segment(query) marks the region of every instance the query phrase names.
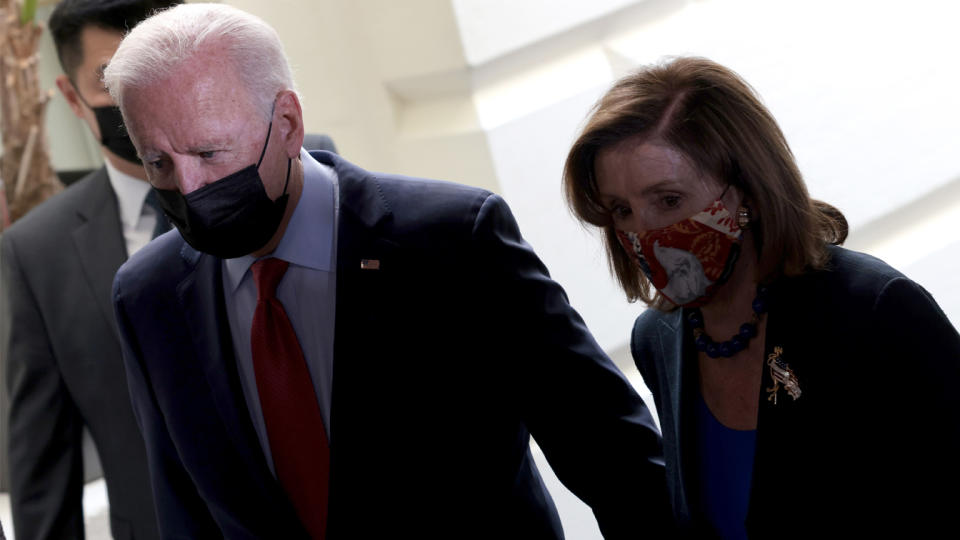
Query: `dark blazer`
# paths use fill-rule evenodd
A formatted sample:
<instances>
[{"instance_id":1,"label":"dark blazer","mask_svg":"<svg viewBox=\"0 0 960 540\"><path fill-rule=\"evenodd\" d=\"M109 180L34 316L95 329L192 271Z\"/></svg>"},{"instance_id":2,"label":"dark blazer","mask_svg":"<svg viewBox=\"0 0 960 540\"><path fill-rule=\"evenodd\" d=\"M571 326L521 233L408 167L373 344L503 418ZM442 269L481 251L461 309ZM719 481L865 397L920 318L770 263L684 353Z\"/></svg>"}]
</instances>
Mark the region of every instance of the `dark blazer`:
<instances>
[{"instance_id":1,"label":"dark blazer","mask_svg":"<svg viewBox=\"0 0 960 540\"><path fill-rule=\"evenodd\" d=\"M532 460L528 444L532 433L562 481L593 508L604 534L612 538L660 537L663 522L669 521L659 436L647 408L596 344L558 286L522 238L504 201L487 191L449 183L368 173L327 152L315 152L313 157L336 168L339 178L340 214L338 232L335 351L331 427L331 492L328 538L385 538L411 535L420 538L561 538L558 514ZM162 534L166 537L299 538L305 534L281 488L269 472L244 403L224 310L220 259L195 251L171 230L123 265L113 287L135 410L146 439ZM379 270L361 270L360 259L380 260Z\"/></svg>"},{"instance_id":2,"label":"dark blazer","mask_svg":"<svg viewBox=\"0 0 960 540\"><path fill-rule=\"evenodd\" d=\"M751 498L746 524L750 538L815 538L846 532L858 538L885 537L923 537L925 531L951 530L957 499L954 488L960 480L960 390L960 337L927 291L881 261L867 255L831 246L829 269L780 280L771 286L764 359L777 347L798 378L802 394L795 402L781 388L775 405L768 397L772 381L766 366L758 396L760 405ZM696 462L695 405L698 393L697 356L680 310L664 313L649 309L636 320L631 349L642 376L653 393L663 432L668 484L676 520L691 537L709 537L700 511Z\"/></svg>"},{"instance_id":3,"label":"dark blazer","mask_svg":"<svg viewBox=\"0 0 960 540\"><path fill-rule=\"evenodd\" d=\"M9 448L12 506L16 539L83 538L81 432L85 424L95 441L105 477L110 501L111 530L114 538L156 538L158 534L149 483L144 446L132 412L110 296L113 275L127 256L116 200L105 169L101 168L30 212L6 231L2 239L2 306L0 334L11 399Z\"/></svg>"}]
</instances>

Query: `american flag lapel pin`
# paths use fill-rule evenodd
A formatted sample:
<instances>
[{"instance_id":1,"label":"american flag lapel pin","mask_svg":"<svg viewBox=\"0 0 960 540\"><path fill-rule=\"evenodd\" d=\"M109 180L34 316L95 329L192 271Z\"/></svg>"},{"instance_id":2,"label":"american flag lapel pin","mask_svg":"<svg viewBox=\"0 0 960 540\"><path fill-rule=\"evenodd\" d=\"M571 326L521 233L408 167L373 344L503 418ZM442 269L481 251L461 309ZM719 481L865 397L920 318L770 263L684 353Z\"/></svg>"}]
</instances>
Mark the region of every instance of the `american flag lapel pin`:
<instances>
[{"instance_id":1,"label":"american flag lapel pin","mask_svg":"<svg viewBox=\"0 0 960 540\"><path fill-rule=\"evenodd\" d=\"M360 264L360 268L364 270L380 270L380 261L377 259L361 259Z\"/></svg>"}]
</instances>

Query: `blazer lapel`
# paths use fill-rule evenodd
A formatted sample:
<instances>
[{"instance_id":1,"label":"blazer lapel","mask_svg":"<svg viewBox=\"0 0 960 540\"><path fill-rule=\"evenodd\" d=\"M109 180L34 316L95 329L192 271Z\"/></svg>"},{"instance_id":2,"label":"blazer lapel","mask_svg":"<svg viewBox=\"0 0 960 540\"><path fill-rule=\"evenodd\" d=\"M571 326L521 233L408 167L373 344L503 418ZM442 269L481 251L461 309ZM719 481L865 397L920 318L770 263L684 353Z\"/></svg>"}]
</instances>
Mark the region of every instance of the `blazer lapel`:
<instances>
[{"instance_id":1,"label":"blazer lapel","mask_svg":"<svg viewBox=\"0 0 960 540\"><path fill-rule=\"evenodd\" d=\"M212 256L203 254L184 244L180 254L188 266L194 267L177 286L177 296L182 308L184 323L189 330L198 360L208 382L213 400L235 449L249 465L248 470L260 485L270 490L277 490L277 500L285 500L278 485L269 470L252 422L249 417L239 378L228 325L221 279L221 260Z\"/></svg>"},{"instance_id":2,"label":"blazer lapel","mask_svg":"<svg viewBox=\"0 0 960 540\"><path fill-rule=\"evenodd\" d=\"M110 185L105 168L101 168L96 174L91 184L87 201L79 205L77 211L79 223L72 233L73 240L78 252L78 257L86 279L101 311L111 327L115 327L115 319L111 296L113 277L127 257L116 197Z\"/></svg>"},{"instance_id":3,"label":"blazer lapel","mask_svg":"<svg viewBox=\"0 0 960 540\"><path fill-rule=\"evenodd\" d=\"M689 501L693 491L687 482L687 472L691 464L689 444L687 437L689 433L689 413L690 393L697 389L692 385L697 384L695 366L688 365L683 328L682 308L660 318L658 326L662 357L667 385L669 389L669 407L673 413L668 419L670 426L662 426L665 431L668 427L674 434L672 447L665 446L665 451L676 455L677 468L676 477L676 489L674 506L678 514L692 518ZM664 437L665 445L670 444L670 437ZM661 414L662 422L665 415Z\"/></svg>"}]
</instances>

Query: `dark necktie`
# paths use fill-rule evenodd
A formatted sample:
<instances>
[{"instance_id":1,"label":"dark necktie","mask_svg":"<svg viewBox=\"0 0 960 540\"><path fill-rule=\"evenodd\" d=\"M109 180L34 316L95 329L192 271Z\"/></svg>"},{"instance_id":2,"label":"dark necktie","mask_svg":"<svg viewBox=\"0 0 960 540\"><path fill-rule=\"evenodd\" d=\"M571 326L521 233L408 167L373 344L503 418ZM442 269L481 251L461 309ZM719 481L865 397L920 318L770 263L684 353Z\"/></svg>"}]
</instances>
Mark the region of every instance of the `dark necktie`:
<instances>
[{"instance_id":1,"label":"dark necktie","mask_svg":"<svg viewBox=\"0 0 960 540\"><path fill-rule=\"evenodd\" d=\"M159 198L154 189L151 188L148 192L147 196L145 200L145 204L154 210L157 219L151 239L155 238L171 229L171 225L160 205Z\"/></svg>"},{"instance_id":2,"label":"dark necktie","mask_svg":"<svg viewBox=\"0 0 960 540\"><path fill-rule=\"evenodd\" d=\"M313 539L324 539L327 513L329 473L329 446L323 420L310 375L300 345L282 304L276 297L276 288L289 266L288 262L273 257L255 262L251 268L259 292L251 330L252 356L258 392L265 422L276 474L307 530Z\"/></svg>"}]
</instances>

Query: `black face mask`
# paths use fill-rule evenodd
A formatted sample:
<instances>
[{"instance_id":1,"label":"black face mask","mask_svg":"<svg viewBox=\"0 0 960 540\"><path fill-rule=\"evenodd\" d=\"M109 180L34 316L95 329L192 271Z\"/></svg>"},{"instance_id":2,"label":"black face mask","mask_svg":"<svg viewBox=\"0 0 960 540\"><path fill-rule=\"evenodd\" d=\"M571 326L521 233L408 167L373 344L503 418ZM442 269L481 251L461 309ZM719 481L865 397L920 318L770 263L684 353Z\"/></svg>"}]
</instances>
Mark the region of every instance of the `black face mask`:
<instances>
[{"instance_id":1,"label":"black face mask","mask_svg":"<svg viewBox=\"0 0 960 540\"><path fill-rule=\"evenodd\" d=\"M101 144L122 159L138 165L142 165L141 161L124 125L120 110L117 106L105 106L101 107L90 107L96 118L101 136Z\"/></svg>"},{"instance_id":2,"label":"black face mask","mask_svg":"<svg viewBox=\"0 0 960 540\"><path fill-rule=\"evenodd\" d=\"M274 202L267 196L258 170L265 154L272 126L271 122L260 158L257 163L185 195L176 190L163 190L154 188L159 197L161 206L170 220L178 229L185 240L195 249L222 258L235 258L255 252L265 246L276 232L283 218L288 201L287 186L289 182L291 160L289 160L283 194Z\"/></svg>"},{"instance_id":3,"label":"black face mask","mask_svg":"<svg viewBox=\"0 0 960 540\"><path fill-rule=\"evenodd\" d=\"M115 106L92 107L77 89L77 85L71 80L72 84L81 102L93 111L97 122L101 137L100 143L117 156L129 162L142 166L142 163L124 125L120 109Z\"/></svg>"}]
</instances>

